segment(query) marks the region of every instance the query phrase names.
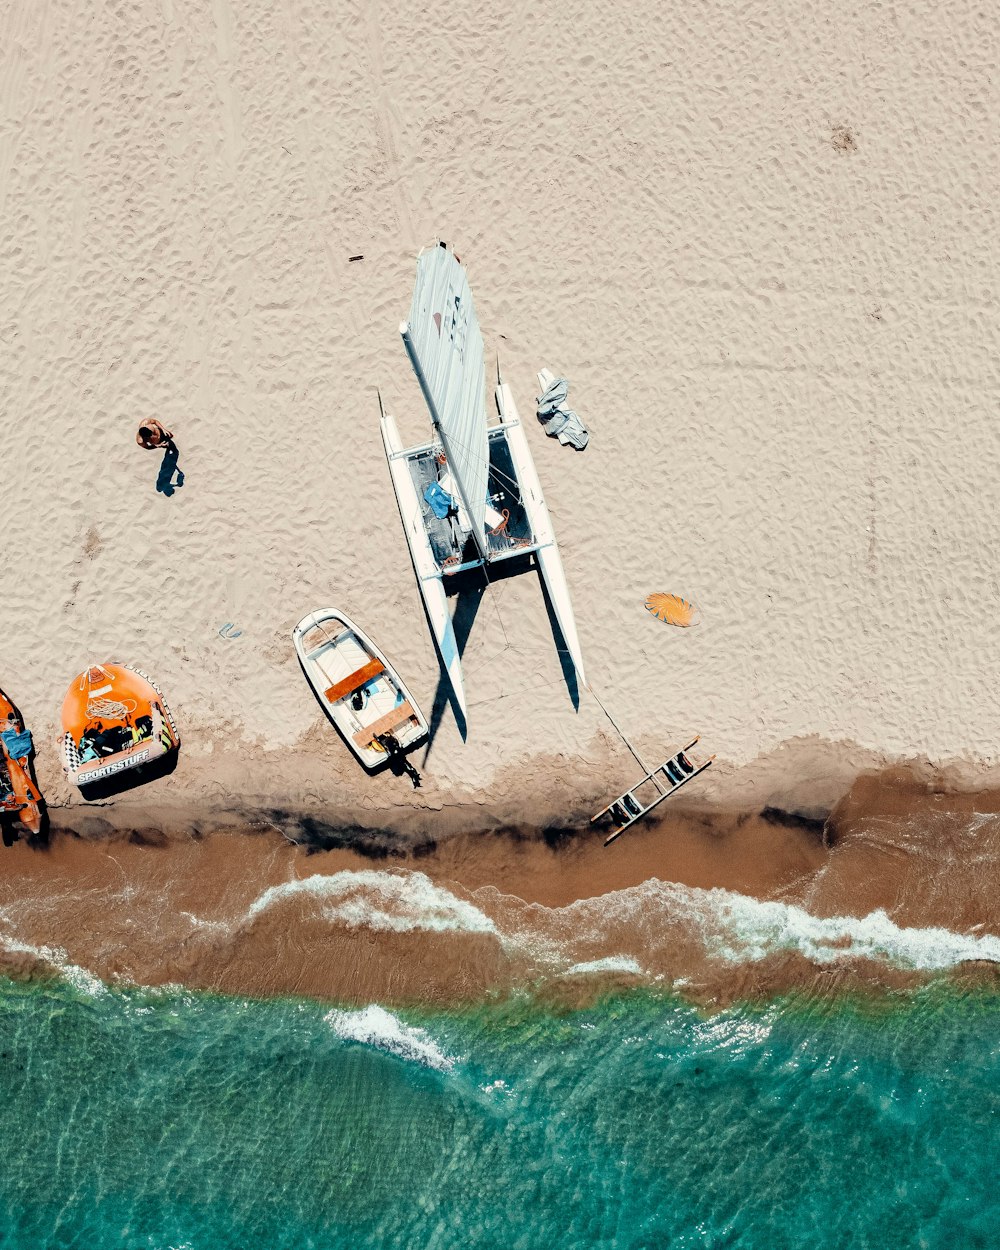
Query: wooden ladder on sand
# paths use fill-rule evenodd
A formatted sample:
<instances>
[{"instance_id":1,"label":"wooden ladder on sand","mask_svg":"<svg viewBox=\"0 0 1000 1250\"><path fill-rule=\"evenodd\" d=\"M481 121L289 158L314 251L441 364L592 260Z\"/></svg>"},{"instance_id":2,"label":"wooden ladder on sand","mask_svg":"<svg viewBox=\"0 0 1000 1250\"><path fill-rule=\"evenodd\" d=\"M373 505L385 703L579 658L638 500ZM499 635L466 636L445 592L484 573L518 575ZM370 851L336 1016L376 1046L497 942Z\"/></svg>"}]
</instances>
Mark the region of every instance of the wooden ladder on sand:
<instances>
[{"instance_id":1,"label":"wooden ladder on sand","mask_svg":"<svg viewBox=\"0 0 1000 1250\"><path fill-rule=\"evenodd\" d=\"M591 818L591 824L609 814L615 823L615 827L604 843L605 847L618 838L623 832L711 765L715 755L700 763L692 762L685 754L700 741L700 734L684 747L677 751L661 765L649 773Z\"/></svg>"}]
</instances>

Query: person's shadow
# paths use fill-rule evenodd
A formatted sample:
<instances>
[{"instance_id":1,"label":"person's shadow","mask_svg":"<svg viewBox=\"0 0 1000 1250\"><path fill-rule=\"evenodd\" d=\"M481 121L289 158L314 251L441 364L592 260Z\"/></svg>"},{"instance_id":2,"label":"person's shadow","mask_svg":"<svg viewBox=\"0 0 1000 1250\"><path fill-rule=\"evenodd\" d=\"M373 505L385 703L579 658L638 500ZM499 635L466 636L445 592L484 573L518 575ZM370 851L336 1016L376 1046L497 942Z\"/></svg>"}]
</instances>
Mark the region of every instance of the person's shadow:
<instances>
[{"instance_id":1,"label":"person's shadow","mask_svg":"<svg viewBox=\"0 0 1000 1250\"><path fill-rule=\"evenodd\" d=\"M179 451L172 440L166 444L156 483L156 490L168 497L174 493L175 489L183 486L185 477L184 472L178 468Z\"/></svg>"}]
</instances>

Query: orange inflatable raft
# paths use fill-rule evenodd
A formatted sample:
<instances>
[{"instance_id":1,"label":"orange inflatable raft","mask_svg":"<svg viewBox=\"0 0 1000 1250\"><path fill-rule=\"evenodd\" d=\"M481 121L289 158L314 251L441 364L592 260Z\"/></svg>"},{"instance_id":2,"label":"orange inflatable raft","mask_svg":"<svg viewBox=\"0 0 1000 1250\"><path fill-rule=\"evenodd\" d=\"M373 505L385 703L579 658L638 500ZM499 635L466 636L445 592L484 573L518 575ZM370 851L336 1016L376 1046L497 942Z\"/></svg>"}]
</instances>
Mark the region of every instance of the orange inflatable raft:
<instances>
[{"instance_id":1,"label":"orange inflatable raft","mask_svg":"<svg viewBox=\"0 0 1000 1250\"><path fill-rule=\"evenodd\" d=\"M177 749L180 741L176 725L161 692L152 679L133 666L107 663L91 666L73 681L64 700L61 716L63 766L71 782L79 786L85 786L153 761Z\"/></svg>"},{"instance_id":2,"label":"orange inflatable raft","mask_svg":"<svg viewBox=\"0 0 1000 1250\"><path fill-rule=\"evenodd\" d=\"M41 831L41 794L33 778L30 759L32 745L30 732L26 731L21 718L14 706L0 690L0 817L14 816L29 831L36 834Z\"/></svg>"}]
</instances>

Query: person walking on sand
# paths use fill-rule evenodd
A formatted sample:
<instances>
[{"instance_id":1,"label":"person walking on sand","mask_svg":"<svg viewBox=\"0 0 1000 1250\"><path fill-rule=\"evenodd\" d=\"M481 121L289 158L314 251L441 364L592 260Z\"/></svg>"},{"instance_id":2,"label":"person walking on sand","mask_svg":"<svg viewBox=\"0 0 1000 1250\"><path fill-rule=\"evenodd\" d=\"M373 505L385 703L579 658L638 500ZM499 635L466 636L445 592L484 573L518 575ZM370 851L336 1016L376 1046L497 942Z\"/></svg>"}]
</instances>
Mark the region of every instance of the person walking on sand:
<instances>
[{"instance_id":1,"label":"person walking on sand","mask_svg":"<svg viewBox=\"0 0 1000 1250\"><path fill-rule=\"evenodd\" d=\"M171 497L177 488L183 486L185 474L178 466L179 452L173 440L173 433L165 428L158 420L150 418L140 424L136 437L137 444L146 449L163 451L163 457L156 483L156 491Z\"/></svg>"},{"instance_id":2,"label":"person walking on sand","mask_svg":"<svg viewBox=\"0 0 1000 1250\"><path fill-rule=\"evenodd\" d=\"M157 449L170 446L174 440L171 432L165 429L157 419L148 419L141 424L136 435L136 442L145 449Z\"/></svg>"}]
</instances>

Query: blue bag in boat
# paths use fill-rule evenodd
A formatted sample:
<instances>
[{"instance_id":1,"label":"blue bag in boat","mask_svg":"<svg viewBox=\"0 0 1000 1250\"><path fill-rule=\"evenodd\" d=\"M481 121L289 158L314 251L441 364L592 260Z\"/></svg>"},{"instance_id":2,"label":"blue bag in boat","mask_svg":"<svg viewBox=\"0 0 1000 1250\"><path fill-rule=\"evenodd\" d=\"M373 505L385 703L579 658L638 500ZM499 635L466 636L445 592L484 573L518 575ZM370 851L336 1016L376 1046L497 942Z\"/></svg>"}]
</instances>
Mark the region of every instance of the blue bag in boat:
<instances>
[{"instance_id":1,"label":"blue bag in boat","mask_svg":"<svg viewBox=\"0 0 1000 1250\"><path fill-rule=\"evenodd\" d=\"M446 518L450 510L456 507L454 499L437 481L430 483L422 494L436 516L440 519Z\"/></svg>"},{"instance_id":2,"label":"blue bag in boat","mask_svg":"<svg viewBox=\"0 0 1000 1250\"><path fill-rule=\"evenodd\" d=\"M26 729L19 731L11 729L0 732L4 747L9 758L15 760L27 757L32 749L32 737L30 731Z\"/></svg>"}]
</instances>

